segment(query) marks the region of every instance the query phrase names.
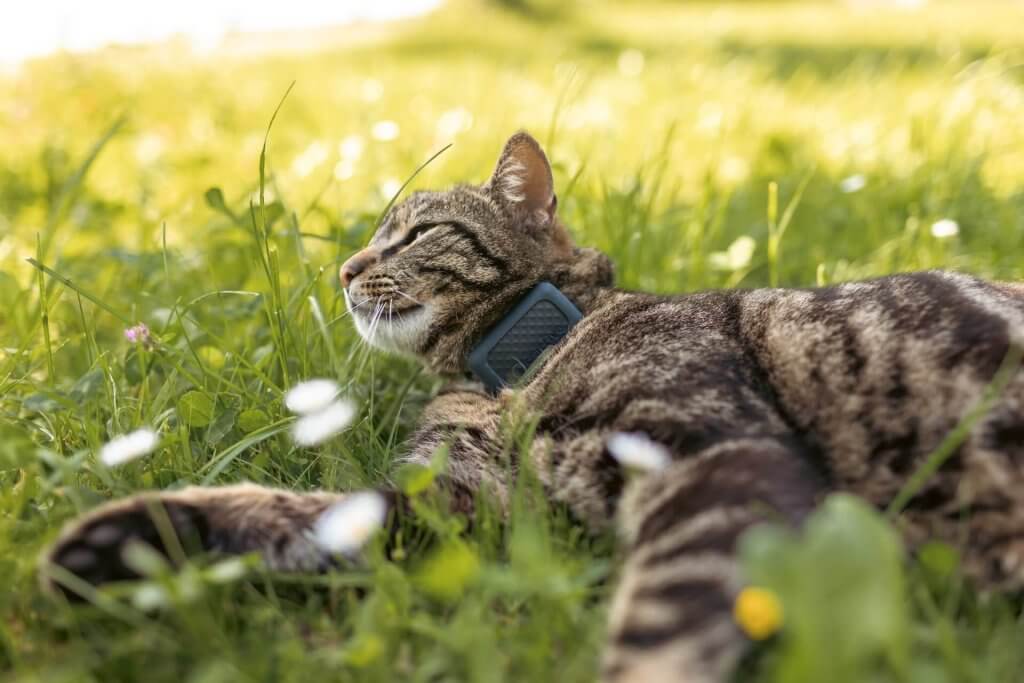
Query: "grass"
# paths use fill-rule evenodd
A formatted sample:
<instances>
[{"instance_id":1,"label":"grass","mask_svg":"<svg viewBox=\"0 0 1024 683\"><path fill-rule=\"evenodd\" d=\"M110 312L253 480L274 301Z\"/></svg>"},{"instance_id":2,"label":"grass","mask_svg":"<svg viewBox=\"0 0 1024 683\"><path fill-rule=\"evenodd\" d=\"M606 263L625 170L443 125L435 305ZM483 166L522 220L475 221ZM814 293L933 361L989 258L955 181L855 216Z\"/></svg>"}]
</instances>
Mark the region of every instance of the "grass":
<instances>
[{"instance_id":1,"label":"grass","mask_svg":"<svg viewBox=\"0 0 1024 683\"><path fill-rule=\"evenodd\" d=\"M72 610L36 588L35 559L66 519L107 499L142 490L243 480L295 488L353 489L380 483L436 382L407 361L373 354L357 343L335 281L339 262L365 242L395 187L436 150L456 143L415 178L412 188L486 177L505 136L524 126L547 142L563 213L579 241L610 252L624 286L670 293L722 286L811 285L903 270L948 267L1006 279L1024 279L1024 41L1021 8L1010 3L934 3L917 12L855 10L836 4L618 4L598 2L533 18L471 3L454 3L434 16L369 32L342 32L331 45L304 53L194 56L176 44L43 59L0 78L0 572L0 671L14 681L423 680L594 680L615 561L611 538L587 538L524 481L509 526L484 513L469 535L425 496L423 516L441 541L428 547L413 528L403 538L404 559L386 563L375 546L366 566L325 578L269 577L260 568L199 563L175 577L144 557L150 580L96 596L96 604ZM767 529L744 547L748 571L783 596L787 630L744 667L747 681L1011 681L1024 671L1018 603L975 594L957 577L955 553L937 545L906 563L892 533L897 522L840 499L824 507L802 538ZM315 450L293 447L281 394L301 378L335 376L362 407L357 422L346 434ZM108 471L96 459L104 441L143 424L160 429L162 446L148 459ZM153 350L126 343L123 329L145 321L160 339ZM935 238L930 226L943 218L957 221L958 236ZM144 608L159 585L171 604L154 612ZM265 157L261 153L270 116L293 80L270 134Z\"/></svg>"}]
</instances>

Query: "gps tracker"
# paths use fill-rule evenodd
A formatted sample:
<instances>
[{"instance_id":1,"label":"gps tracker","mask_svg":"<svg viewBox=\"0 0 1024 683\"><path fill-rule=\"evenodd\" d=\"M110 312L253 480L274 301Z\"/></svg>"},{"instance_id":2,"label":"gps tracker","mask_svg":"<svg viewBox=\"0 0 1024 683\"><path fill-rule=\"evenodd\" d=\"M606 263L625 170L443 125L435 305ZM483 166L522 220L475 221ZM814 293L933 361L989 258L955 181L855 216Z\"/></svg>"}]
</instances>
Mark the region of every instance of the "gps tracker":
<instances>
[{"instance_id":1,"label":"gps tracker","mask_svg":"<svg viewBox=\"0 0 1024 683\"><path fill-rule=\"evenodd\" d=\"M549 282L541 282L528 292L498 324L494 326L472 350L468 358L470 368L490 392L494 393L521 378L535 361L550 347L558 343L583 316L579 310L559 289Z\"/></svg>"}]
</instances>

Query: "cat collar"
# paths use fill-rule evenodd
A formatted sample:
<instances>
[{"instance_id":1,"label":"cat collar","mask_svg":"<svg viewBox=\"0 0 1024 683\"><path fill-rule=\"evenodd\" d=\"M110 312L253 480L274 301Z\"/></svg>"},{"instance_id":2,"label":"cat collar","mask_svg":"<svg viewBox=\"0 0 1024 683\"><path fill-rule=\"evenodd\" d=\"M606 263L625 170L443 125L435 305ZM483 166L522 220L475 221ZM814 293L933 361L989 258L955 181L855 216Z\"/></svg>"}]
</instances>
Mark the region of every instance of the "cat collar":
<instances>
[{"instance_id":1,"label":"cat collar","mask_svg":"<svg viewBox=\"0 0 1024 683\"><path fill-rule=\"evenodd\" d=\"M573 326L583 318L582 313L559 289L549 282L541 282L529 291L483 338L471 351L468 358L470 369L492 394L523 377L534 363L551 347L561 341Z\"/></svg>"}]
</instances>

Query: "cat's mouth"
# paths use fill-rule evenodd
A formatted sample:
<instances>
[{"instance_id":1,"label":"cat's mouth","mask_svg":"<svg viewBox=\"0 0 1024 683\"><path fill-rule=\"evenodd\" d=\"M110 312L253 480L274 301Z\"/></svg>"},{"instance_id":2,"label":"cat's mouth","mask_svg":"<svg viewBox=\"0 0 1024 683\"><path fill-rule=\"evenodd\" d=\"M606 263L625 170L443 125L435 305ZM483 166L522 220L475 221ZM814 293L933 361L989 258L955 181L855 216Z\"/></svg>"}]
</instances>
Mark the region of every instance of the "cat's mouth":
<instances>
[{"instance_id":1,"label":"cat's mouth","mask_svg":"<svg viewBox=\"0 0 1024 683\"><path fill-rule=\"evenodd\" d=\"M346 300L349 311L355 316L370 321L378 320L387 321L396 321L425 309L425 304L400 302L385 296L379 297L366 297L359 299L346 294Z\"/></svg>"},{"instance_id":2,"label":"cat's mouth","mask_svg":"<svg viewBox=\"0 0 1024 683\"><path fill-rule=\"evenodd\" d=\"M359 297L344 291L347 308L352 315L358 333L369 344L383 350L395 353L414 353L428 330L431 316L429 304L406 302L385 296L377 297Z\"/></svg>"}]
</instances>

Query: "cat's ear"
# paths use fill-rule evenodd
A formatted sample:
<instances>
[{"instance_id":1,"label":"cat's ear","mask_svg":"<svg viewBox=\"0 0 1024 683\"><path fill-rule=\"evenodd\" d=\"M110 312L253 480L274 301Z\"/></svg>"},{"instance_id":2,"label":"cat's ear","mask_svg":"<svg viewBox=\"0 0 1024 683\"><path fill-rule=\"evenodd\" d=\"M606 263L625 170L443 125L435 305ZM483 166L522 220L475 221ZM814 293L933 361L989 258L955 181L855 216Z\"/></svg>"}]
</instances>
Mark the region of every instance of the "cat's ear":
<instances>
[{"instance_id":1,"label":"cat's ear","mask_svg":"<svg viewBox=\"0 0 1024 683\"><path fill-rule=\"evenodd\" d=\"M553 187L552 171L546 156L538 142L525 131L520 131L511 137L505 145L493 174L485 186L495 198L529 223L541 227L549 225L554 218L557 202Z\"/></svg>"}]
</instances>

